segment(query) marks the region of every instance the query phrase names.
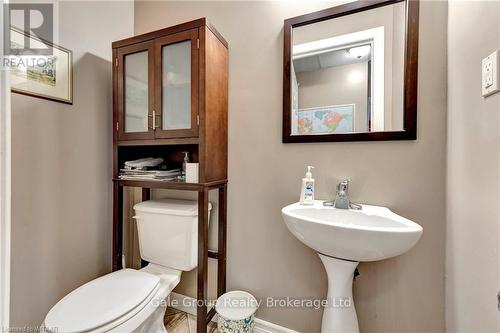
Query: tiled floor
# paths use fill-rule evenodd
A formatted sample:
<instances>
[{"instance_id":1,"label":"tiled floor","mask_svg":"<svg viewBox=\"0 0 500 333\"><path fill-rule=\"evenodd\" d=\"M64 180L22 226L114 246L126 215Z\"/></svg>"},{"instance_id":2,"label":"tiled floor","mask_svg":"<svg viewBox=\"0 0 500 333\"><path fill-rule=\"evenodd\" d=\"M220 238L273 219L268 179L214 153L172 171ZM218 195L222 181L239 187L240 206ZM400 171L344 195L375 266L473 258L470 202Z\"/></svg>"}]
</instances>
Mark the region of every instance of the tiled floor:
<instances>
[{"instance_id":1,"label":"tiled floor","mask_svg":"<svg viewBox=\"0 0 500 333\"><path fill-rule=\"evenodd\" d=\"M175 309L168 306L166 312L164 319L165 326L168 332L169 333L196 333L196 316ZM208 333L217 333L217 326L215 322L211 322L208 327Z\"/></svg>"}]
</instances>

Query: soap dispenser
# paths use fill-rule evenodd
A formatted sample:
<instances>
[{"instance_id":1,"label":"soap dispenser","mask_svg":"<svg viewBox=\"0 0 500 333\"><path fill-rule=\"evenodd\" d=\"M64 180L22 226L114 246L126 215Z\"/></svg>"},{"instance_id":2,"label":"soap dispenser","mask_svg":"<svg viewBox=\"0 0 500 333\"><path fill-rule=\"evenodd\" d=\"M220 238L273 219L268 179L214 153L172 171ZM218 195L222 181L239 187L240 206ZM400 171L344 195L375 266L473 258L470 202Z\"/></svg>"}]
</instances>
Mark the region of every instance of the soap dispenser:
<instances>
[{"instance_id":1,"label":"soap dispenser","mask_svg":"<svg viewBox=\"0 0 500 333\"><path fill-rule=\"evenodd\" d=\"M189 152L185 152L187 151L183 152L184 155L182 167L182 176L184 176L185 178L186 172L186 164L190 162L189 157Z\"/></svg>"},{"instance_id":2,"label":"soap dispenser","mask_svg":"<svg viewBox=\"0 0 500 333\"><path fill-rule=\"evenodd\" d=\"M303 205L313 205L314 203L314 183L315 181L313 177L312 179L312 174L311 169L315 168L312 166L307 166L307 171L305 175L305 178L302 179L302 183L300 199L300 204Z\"/></svg>"}]
</instances>

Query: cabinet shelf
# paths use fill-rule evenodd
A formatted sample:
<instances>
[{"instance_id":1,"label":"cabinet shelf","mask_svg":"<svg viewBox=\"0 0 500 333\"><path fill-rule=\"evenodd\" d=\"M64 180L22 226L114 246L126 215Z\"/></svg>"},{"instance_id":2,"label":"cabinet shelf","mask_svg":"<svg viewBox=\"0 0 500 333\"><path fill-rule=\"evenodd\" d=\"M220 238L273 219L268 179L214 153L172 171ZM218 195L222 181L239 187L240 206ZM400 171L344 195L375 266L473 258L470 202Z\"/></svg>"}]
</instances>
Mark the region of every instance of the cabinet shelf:
<instances>
[{"instance_id":1,"label":"cabinet shelf","mask_svg":"<svg viewBox=\"0 0 500 333\"><path fill-rule=\"evenodd\" d=\"M163 189L168 189L190 191L202 191L207 188L215 188L227 183L227 180L222 180L204 183L188 183L180 181L174 181L152 180L129 180L114 178L113 182L117 183L119 186L128 187L154 188Z\"/></svg>"},{"instance_id":2,"label":"cabinet shelf","mask_svg":"<svg viewBox=\"0 0 500 333\"><path fill-rule=\"evenodd\" d=\"M137 146L160 145L186 145L199 144L199 138L195 137L193 138L181 138L161 139L139 140L134 140L118 141L117 144L119 146Z\"/></svg>"}]
</instances>

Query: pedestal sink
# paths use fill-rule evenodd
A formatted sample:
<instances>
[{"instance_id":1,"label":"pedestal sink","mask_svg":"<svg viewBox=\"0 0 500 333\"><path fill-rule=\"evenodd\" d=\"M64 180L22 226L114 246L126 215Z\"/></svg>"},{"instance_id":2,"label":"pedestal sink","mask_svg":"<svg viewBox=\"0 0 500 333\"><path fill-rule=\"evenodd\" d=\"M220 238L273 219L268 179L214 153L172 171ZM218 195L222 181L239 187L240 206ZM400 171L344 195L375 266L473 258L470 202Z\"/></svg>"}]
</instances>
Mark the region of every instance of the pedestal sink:
<instances>
[{"instance_id":1,"label":"pedestal sink","mask_svg":"<svg viewBox=\"0 0 500 333\"><path fill-rule=\"evenodd\" d=\"M323 206L323 201L317 200L310 206L304 206L297 203L284 207L282 213L285 222L291 233L306 245L317 252L326 269L328 280L328 306L324 308L321 333L359 333L357 318L352 297L352 285L355 269L360 261L373 261L385 259L402 254L412 248L419 240L423 231L421 226L392 212L389 208L369 205L361 205L362 210L344 209Z\"/></svg>"}]
</instances>

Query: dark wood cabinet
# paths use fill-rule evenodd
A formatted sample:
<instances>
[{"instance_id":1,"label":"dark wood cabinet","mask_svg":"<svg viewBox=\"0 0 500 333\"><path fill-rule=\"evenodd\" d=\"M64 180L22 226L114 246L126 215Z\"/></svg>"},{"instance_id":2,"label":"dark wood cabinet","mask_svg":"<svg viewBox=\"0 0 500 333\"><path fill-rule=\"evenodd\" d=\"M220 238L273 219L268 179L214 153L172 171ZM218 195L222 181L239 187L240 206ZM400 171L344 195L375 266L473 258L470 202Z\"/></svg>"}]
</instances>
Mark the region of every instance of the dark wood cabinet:
<instances>
[{"instance_id":1,"label":"dark wood cabinet","mask_svg":"<svg viewBox=\"0 0 500 333\"><path fill-rule=\"evenodd\" d=\"M159 124L155 132L155 138L198 137L198 129L199 115L198 111L199 65L199 28L185 31L155 39L155 106Z\"/></svg>"},{"instance_id":2,"label":"dark wood cabinet","mask_svg":"<svg viewBox=\"0 0 500 333\"><path fill-rule=\"evenodd\" d=\"M227 83L221 81L227 81L227 42L203 18L185 24L114 42L116 82L115 88L116 102L116 113L115 124L118 142L136 140L199 138L202 118L211 121L210 116L220 118L221 102L212 97L220 98L227 103ZM207 96L206 91L214 88L218 95ZM204 85L209 80L217 87ZM216 69L219 82L213 80ZM204 110L210 110L210 113L202 114ZM220 62L221 58L226 60L225 64Z\"/></svg>"},{"instance_id":3,"label":"dark wood cabinet","mask_svg":"<svg viewBox=\"0 0 500 333\"><path fill-rule=\"evenodd\" d=\"M153 126L153 116L155 105L154 88L154 41L146 41L129 45L116 49L115 70L117 75L116 90L115 94L117 102L116 109L117 114L116 127L118 134L118 140L154 139L155 133Z\"/></svg>"},{"instance_id":4,"label":"dark wood cabinet","mask_svg":"<svg viewBox=\"0 0 500 333\"><path fill-rule=\"evenodd\" d=\"M114 69L114 142L117 150L113 177L117 178L121 160L118 153L120 147L141 146L169 146L192 145L196 162L200 163L199 178L201 183L223 180L227 178L227 116L228 44L220 34L203 18L175 26L118 41L113 43ZM173 163L181 163L181 152L175 154L170 146L169 151Z\"/></svg>"},{"instance_id":5,"label":"dark wood cabinet","mask_svg":"<svg viewBox=\"0 0 500 333\"><path fill-rule=\"evenodd\" d=\"M228 77L228 44L215 28L204 18L114 42L113 43L113 235L113 270L121 269L123 217L123 187L143 187L143 200L150 199L150 188L159 188L198 192L198 300L207 300L208 257L218 259L217 289L219 295L225 292L226 286L227 147ZM140 180L120 179L119 174L126 161L146 157L162 157L170 169L182 166L183 152L189 152L192 162L199 162L199 183L187 183L182 181ZM215 189L219 191L218 212L218 253L208 252L208 192ZM207 310L206 303L198 302L197 317L197 333L206 332L206 325L215 314L215 309Z\"/></svg>"}]
</instances>

